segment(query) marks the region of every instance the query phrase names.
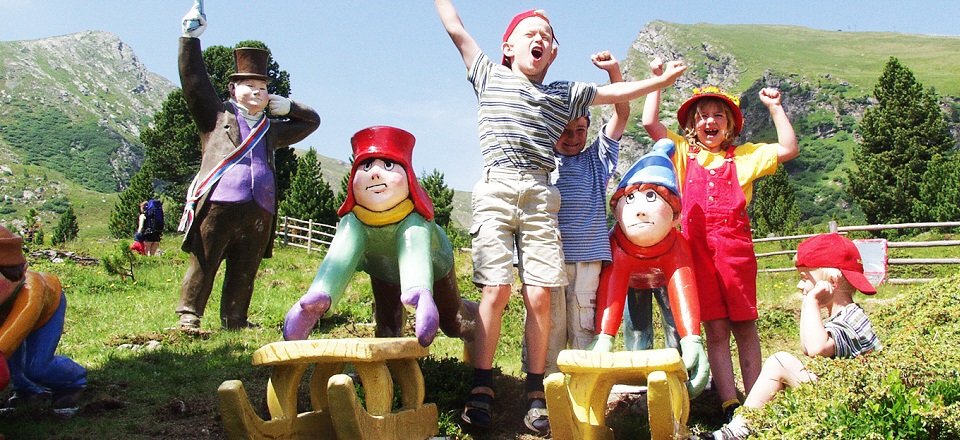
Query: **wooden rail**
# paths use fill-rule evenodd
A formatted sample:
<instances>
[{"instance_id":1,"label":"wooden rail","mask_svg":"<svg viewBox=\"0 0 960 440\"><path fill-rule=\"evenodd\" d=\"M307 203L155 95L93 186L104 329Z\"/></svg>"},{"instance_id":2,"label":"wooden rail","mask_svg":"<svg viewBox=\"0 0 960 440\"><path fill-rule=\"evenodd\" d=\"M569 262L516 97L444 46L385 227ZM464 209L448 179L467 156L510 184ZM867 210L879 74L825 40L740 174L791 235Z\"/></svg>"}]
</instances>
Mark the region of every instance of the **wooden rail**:
<instances>
[{"instance_id":1,"label":"wooden rail","mask_svg":"<svg viewBox=\"0 0 960 440\"><path fill-rule=\"evenodd\" d=\"M336 226L329 225L309 220L302 220L286 216L282 216L277 223L277 237L283 244L306 249L309 252L329 247L336 232Z\"/></svg>"},{"instance_id":2,"label":"wooden rail","mask_svg":"<svg viewBox=\"0 0 960 440\"><path fill-rule=\"evenodd\" d=\"M830 222L828 231L843 234L854 231L874 231L892 229L918 229L941 228L955 228L960 227L960 222L903 223L899 224L873 225L839 226L834 222ZM887 248L920 248L943 247L955 247L960 246L960 240L932 240L930 241L919 241L887 242ZM960 264L960 258L887 258L887 265L901 265ZM930 278L889 278L884 282L894 285L924 283L934 280ZM804 239L818 234L806 234L780 237L772 237L753 239L754 243ZM794 255L797 250L783 250L756 254L757 259L762 258L783 255ZM763 273L773 273L794 271L794 267L764 269L757 271Z\"/></svg>"}]
</instances>

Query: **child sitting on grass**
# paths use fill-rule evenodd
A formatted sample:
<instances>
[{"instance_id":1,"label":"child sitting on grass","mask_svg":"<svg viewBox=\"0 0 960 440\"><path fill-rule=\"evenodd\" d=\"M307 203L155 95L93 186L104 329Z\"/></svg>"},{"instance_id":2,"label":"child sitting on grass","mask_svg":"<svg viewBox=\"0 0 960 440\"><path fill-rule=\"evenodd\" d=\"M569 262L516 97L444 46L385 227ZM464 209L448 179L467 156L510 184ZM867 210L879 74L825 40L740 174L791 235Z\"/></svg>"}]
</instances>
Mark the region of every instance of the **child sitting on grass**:
<instances>
[{"instance_id":1,"label":"child sitting on grass","mask_svg":"<svg viewBox=\"0 0 960 440\"><path fill-rule=\"evenodd\" d=\"M801 278L797 286L803 293L800 321L800 340L803 353L810 357L823 356L834 358L857 357L882 348L863 309L852 300L857 290L869 295L875 294L876 290L864 275L860 255L855 245L850 240L835 233L818 235L804 241L797 247L796 266ZM803 383L817 381L817 376L807 370L801 360L786 352L778 352L766 360L756 383L742 406L749 408L760 408L772 400L779 391L787 387L795 387ZM735 414L732 421L707 437L717 439L744 439L752 432L742 414ZM821 322L821 307L829 312L829 318Z\"/></svg>"}]
</instances>

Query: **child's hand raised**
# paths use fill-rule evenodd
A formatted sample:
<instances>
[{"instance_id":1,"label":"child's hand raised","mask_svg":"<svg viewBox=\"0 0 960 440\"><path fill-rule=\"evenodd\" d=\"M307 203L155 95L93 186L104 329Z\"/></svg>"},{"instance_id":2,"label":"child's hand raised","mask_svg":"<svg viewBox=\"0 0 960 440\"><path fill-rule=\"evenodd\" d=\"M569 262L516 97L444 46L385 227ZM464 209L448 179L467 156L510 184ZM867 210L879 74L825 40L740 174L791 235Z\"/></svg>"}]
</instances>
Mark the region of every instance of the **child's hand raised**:
<instances>
[{"instance_id":1,"label":"child's hand raised","mask_svg":"<svg viewBox=\"0 0 960 440\"><path fill-rule=\"evenodd\" d=\"M608 51L602 51L596 53L591 56L591 60L595 66L601 69L609 72L613 69L619 69L619 63L617 59Z\"/></svg>"},{"instance_id":2,"label":"child's hand raised","mask_svg":"<svg viewBox=\"0 0 960 440\"><path fill-rule=\"evenodd\" d=\"M778 88L767 87L760 90L759 95L760 100L765 106L769 107L779 105L781 104L781 94Z\"/></svg>"},{"instance_id":3,"label":"child's hand raised","mask_svg":"<svg viewBox=\"0 0 960 440\"><path fill-rule=\"evenodd\" d=\"M656 76L662 77L668 80L669 84L675 83L677 78L688 68L682 61L669 61L664 65L662 74Z\"/></svg>"},{"instance_id":4,"label":"child's hand raised","mask_svg":"<svg viewBox=\"0 0 960 440\"><path fill-rule=\"evenodd\" d=\"M663 73L664 63L662 59L657 57L649 63L651 69L651 73L656 76L660 76Z\"/></svg>"}]
</instances>

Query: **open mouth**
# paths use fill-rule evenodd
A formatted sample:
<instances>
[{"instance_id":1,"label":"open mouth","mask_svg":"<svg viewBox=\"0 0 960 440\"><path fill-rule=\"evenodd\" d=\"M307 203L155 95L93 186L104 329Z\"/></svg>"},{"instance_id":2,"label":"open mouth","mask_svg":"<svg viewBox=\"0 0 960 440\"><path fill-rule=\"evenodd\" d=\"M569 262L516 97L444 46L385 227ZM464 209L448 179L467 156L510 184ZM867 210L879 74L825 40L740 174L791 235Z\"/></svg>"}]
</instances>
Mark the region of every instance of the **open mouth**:
<instances>
[{"instance_id":1,"label":"open mouth","mask_svg":"<svg viewBox=\"0 0 960 440\"><path fill-rule=\"evenodd\" d=\"M703 132L708 136L716 136L719 134L719 130L717 129L707 129Z\"/></svg>"},{"instance_id":2,"label":"open mouth","mask_svg":"<svg viewBox=\"0 0 960 440\"><path fill-rule=\"evenodd\" d=\"M531 54L535 60L540 60L543 54L543 49L538 47L536 47L531 50Z\"/></svg>"},{"instance_id":3,"label":"open mouth","mask_svg":"<svg viewBox=\"0 0 960 440\"><path fill-rule=\"evenodd\" d=\"M379 184L373 185L366 187L366 190L376 192L381 192L387 189L387 185L383 183Z\"/></svg>"}]
</instances>

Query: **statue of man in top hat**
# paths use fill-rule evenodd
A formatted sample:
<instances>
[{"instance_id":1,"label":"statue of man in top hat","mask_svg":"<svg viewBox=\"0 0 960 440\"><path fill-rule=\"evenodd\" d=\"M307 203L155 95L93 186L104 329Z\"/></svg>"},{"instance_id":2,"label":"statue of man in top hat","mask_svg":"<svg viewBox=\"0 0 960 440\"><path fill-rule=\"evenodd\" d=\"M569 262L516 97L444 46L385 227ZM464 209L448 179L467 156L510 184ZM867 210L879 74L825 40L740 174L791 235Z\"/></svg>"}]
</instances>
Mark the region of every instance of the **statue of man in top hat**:
<instances>
[{"instance_id":1,"label":"statue of man in top hat","mask_svg":"<svg viewBox=\"0 0 960 440\"><path fill-rule=\"evenodd\" d=\"M310 107L281 96L267 93L269 52L255 48L235 48L236 73L229 77L229 101L220 100L206 70L198 37L206 28L206 18L199 0L183 19L183 35L180 39L178 60L181 83L186 103L200 133L202 156L199 172L189 188L180 230L185 232L183 250L190 253L189 264L181 288L181 297L176 308L181 329L198 329L221 261L226 260L226 268L221 297L220 317L223 328L238 329L252 326L247 317L255 277L262 258L271 256L277 206L274 149L301 141L320 125L319 115Z\"/></svg>"}]
</instances>

